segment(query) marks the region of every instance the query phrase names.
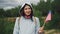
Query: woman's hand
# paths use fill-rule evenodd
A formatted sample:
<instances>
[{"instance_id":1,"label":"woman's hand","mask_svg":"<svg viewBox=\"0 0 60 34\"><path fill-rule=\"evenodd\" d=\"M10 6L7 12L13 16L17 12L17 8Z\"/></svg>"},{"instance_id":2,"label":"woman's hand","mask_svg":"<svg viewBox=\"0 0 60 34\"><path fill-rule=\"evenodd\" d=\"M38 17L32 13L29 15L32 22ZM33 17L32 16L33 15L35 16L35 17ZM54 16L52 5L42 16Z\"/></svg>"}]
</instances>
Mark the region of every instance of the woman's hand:
<instances>
[{"instance_id":1,"label":"woman's hand","mask_svg":"<svg viewBox=\"0 0 60 34\"><path fill-rule=\"evenodd\" d=\"M38 33L40 33L44 32L44 27L40 27Z\"/></svg>"}]
</instances>

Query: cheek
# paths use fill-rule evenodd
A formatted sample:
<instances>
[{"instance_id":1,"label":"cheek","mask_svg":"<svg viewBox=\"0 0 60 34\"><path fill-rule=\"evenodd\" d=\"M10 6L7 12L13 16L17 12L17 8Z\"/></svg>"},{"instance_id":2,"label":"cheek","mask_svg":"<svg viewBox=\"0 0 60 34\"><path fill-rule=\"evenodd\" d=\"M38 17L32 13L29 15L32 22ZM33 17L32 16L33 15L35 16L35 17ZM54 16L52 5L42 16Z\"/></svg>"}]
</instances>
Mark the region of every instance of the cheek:
<instances>
[{"instance_id":1,"label":"cheek","mask_svg":"<svg viewBox=\"0 0 60 34\"><path fill-rule=\"evenodd\" d=\"M27 13L26 9L25 11L24 9L24 13Z\"/></svg>"},{"instance_id":2,"label":"cheek","mask_svg":"<svg viewBox=\"0 0 60 34\"><path fill-rule=\"evenodd\" d=\"M31 13L31 10L28 11Z\"/></svg>"}]
</instances>

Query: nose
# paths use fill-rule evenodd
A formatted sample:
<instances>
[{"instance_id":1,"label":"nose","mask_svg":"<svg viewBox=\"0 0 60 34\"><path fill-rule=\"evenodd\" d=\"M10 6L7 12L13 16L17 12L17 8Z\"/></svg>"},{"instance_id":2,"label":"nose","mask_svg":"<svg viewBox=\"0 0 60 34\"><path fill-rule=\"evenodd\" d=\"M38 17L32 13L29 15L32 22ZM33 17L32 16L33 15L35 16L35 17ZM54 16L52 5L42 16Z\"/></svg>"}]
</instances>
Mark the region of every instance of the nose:
<instances>
[{"instance_id":1,"label":"nose","mask_svg":"<svg viewBox=\"0 0 60 34\"><path fill-rule=\"evenodd\" d=\"M28 13L30 10L31 9L27 9Z\"/></svg>"}]
</instances>

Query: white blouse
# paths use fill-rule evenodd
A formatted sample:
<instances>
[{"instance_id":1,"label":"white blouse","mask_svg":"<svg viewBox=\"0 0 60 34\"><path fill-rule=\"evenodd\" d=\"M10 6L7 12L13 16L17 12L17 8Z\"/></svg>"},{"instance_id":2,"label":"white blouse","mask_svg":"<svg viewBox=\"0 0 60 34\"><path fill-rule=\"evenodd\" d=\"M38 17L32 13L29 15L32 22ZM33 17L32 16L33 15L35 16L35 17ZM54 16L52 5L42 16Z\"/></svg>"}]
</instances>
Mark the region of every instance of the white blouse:
<instances>
[{"instance_id":1,"label":"white blouse","mask_svg":"<svg viewBox=\"0 0 60 34\"><path fill-rule=\"evenodd\" d=\"M20 21L18 16L16 19L15 26L14 27L13 34L38 34L38 30L40 27L40 23L38 18L36 16L36 25L35 23L34 19L35 20L33 17L33 22L31 19L27 19L22 16L20 17Z\"/></svg>"}]
</instances>

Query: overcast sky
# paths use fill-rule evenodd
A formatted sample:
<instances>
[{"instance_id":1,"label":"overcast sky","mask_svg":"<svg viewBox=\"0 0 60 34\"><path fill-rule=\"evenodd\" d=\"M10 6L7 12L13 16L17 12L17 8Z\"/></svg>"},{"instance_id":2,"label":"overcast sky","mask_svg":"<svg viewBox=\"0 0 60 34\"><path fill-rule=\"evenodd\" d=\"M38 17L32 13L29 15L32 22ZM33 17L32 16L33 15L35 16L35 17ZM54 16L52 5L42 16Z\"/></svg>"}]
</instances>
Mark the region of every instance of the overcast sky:
<instances>
[{"instance_id":1,"label":"overcast sky","mask_svg":"<svg viewBox=\"0 0 60 34\"><path fill-rule=\"evenodd\" d=\"M34 4L36 4L41 0L0 0L0 8L9 9L16 7L19 5L21 5L25 2L30 2Z\"/></svg>"},{"instance_id":2,"label":"overcast sky","mask_svg":"<svg viewBox=\"0 0 60 34\"><path fill-rule=\"evenodd\" d=\"M0 8L9 9L16 7L19 5L21 5L26 2L29 2L34 4L37 5L37 3L41 0L0 0ZM47 2L47 0L43 0L46 2ZM53 1L55 0L51 0L51 2Z\"/></svg>"}]
</instances>

